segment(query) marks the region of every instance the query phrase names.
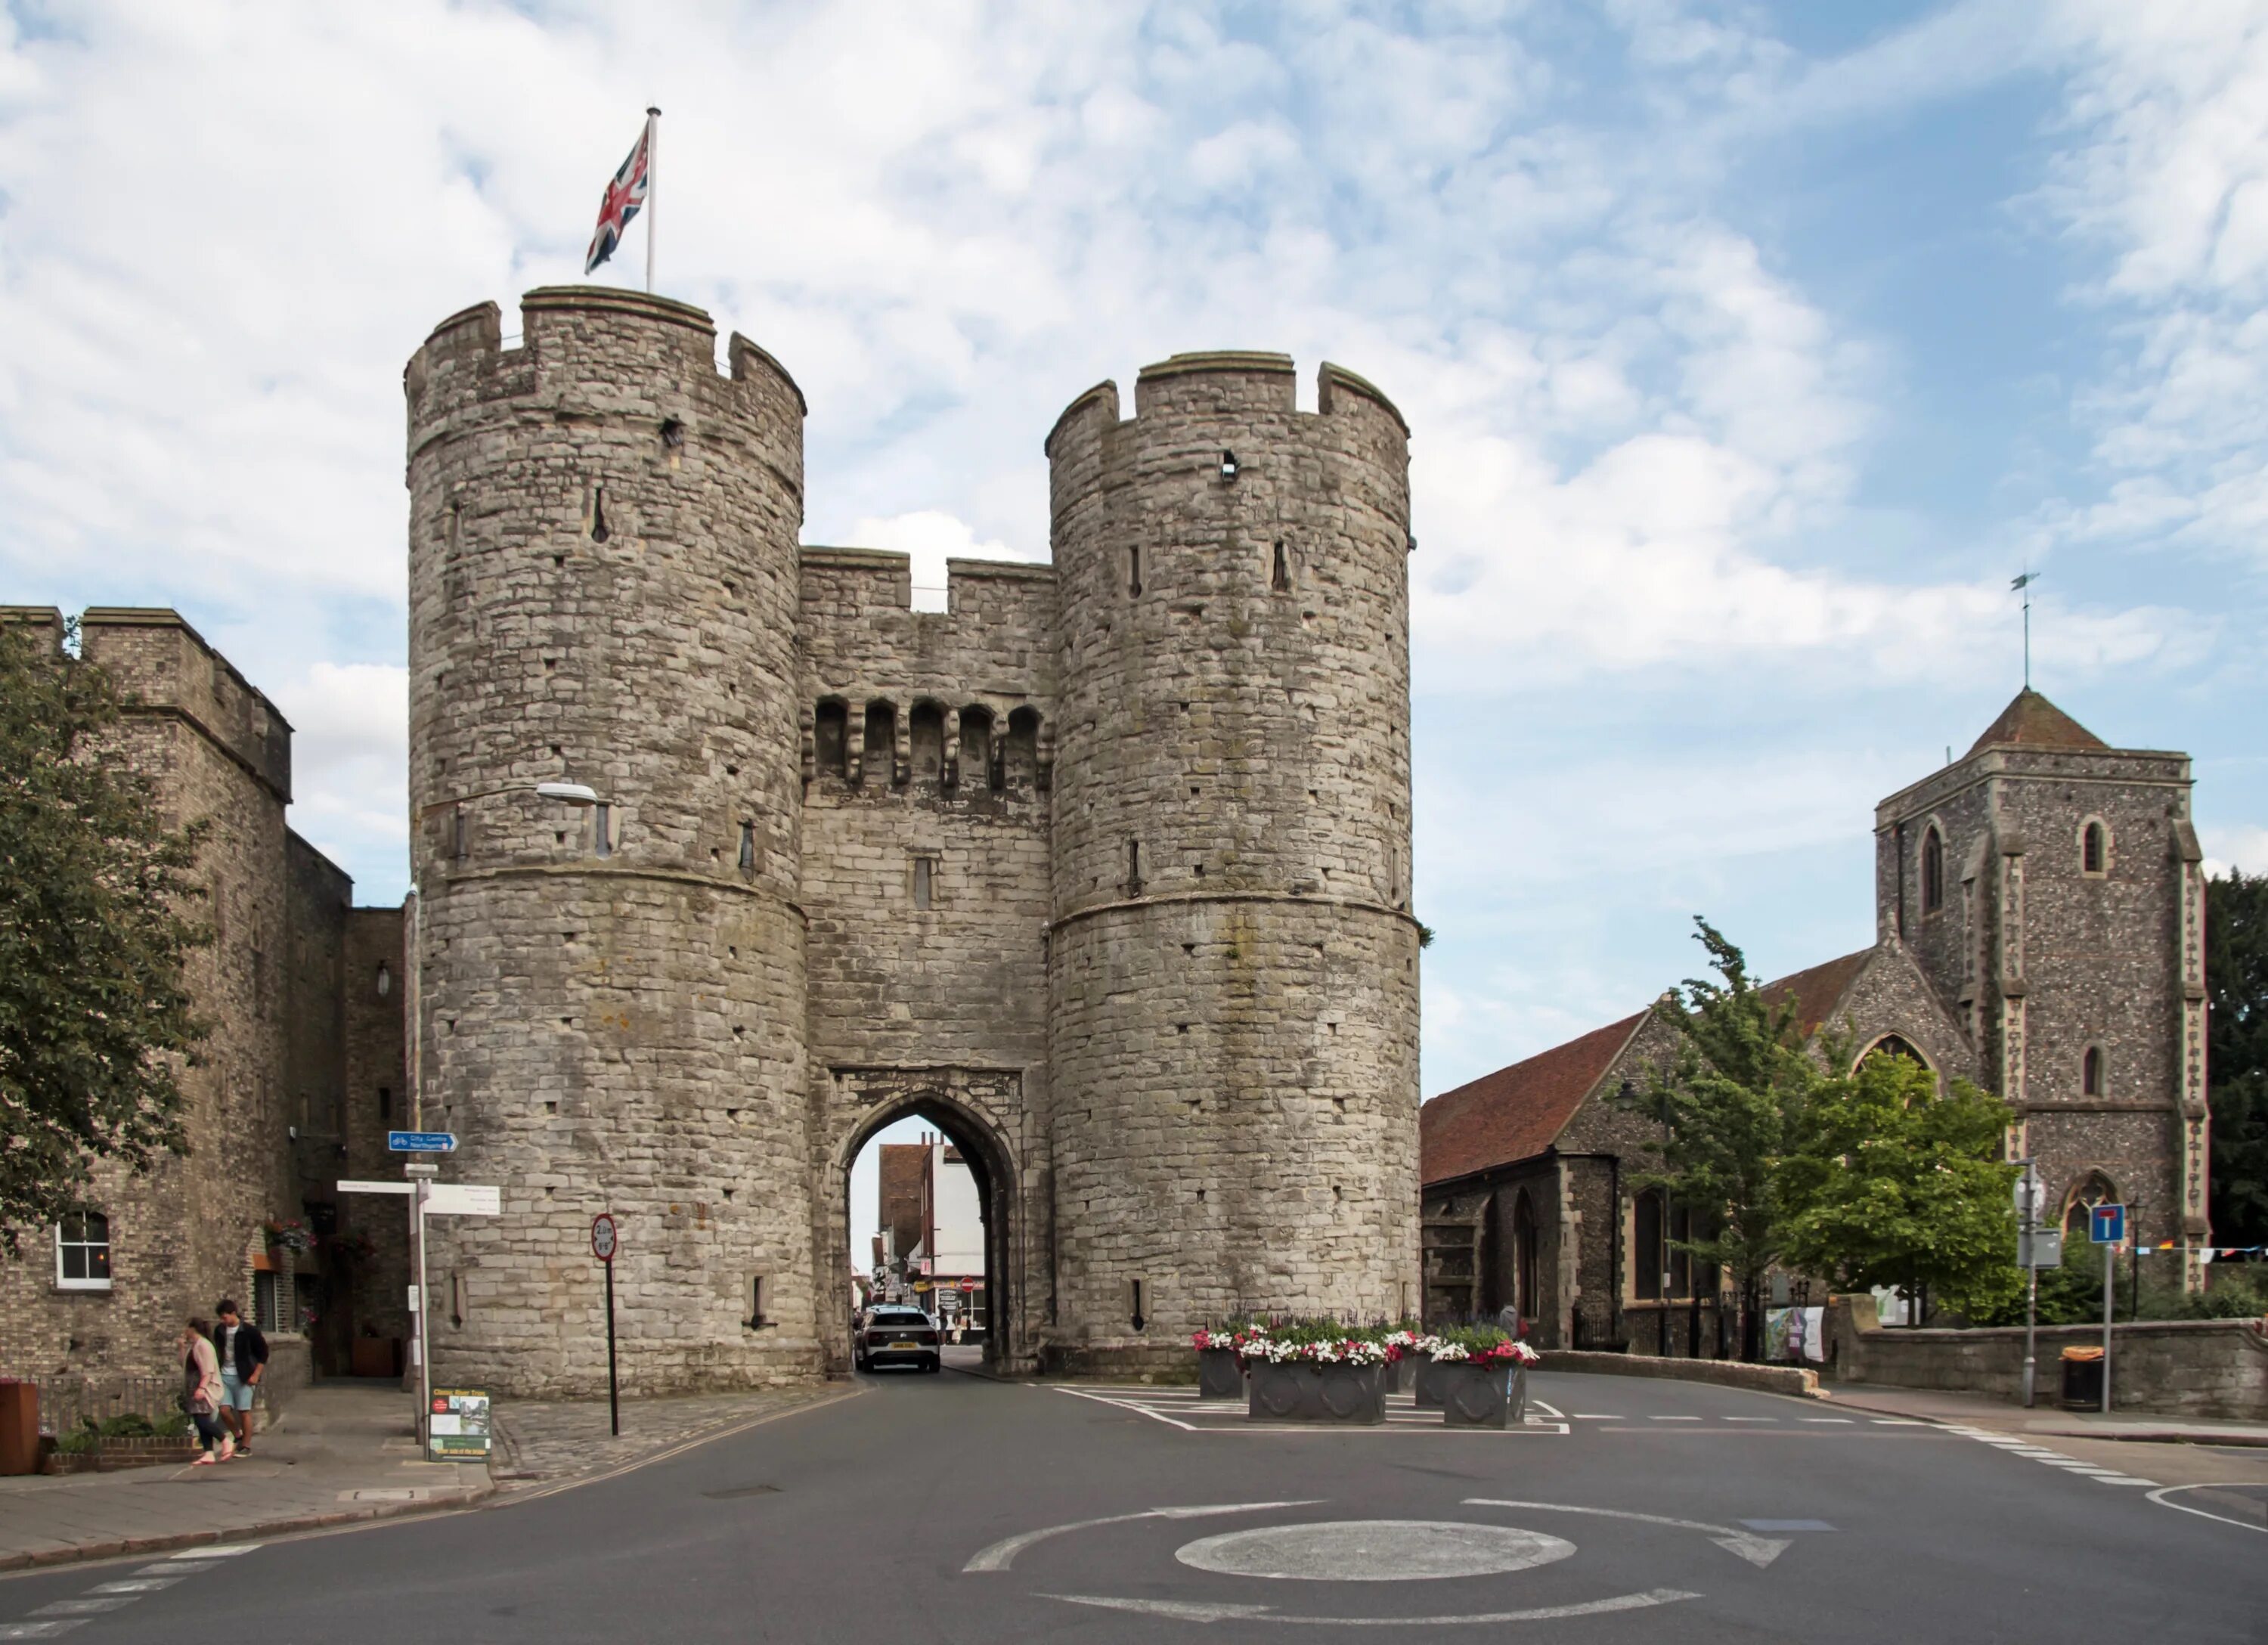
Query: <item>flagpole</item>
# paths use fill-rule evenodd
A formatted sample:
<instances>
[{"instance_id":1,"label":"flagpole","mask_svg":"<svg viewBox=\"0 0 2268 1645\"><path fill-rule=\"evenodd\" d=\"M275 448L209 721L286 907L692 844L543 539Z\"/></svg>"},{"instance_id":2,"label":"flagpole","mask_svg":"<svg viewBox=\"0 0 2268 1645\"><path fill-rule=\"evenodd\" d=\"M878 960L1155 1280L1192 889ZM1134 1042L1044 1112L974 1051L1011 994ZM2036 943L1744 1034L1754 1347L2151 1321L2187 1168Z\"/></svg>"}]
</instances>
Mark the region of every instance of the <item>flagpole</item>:
<instances>
[{"instance_id":1,"label":"flagpole","mask_svg":"<svg viewBox=\"0 0 2268 1645\"><path fill-rule=\"evenodd\" d=\"M645 135L647 184L644 209L648 222L646 269L646 292L651 295L654 290L655 252L654 241L657 217L657 195L658 191L657 153L658 122L661 111L656 107L648 107Z\"/></svg>"}]
</instances>

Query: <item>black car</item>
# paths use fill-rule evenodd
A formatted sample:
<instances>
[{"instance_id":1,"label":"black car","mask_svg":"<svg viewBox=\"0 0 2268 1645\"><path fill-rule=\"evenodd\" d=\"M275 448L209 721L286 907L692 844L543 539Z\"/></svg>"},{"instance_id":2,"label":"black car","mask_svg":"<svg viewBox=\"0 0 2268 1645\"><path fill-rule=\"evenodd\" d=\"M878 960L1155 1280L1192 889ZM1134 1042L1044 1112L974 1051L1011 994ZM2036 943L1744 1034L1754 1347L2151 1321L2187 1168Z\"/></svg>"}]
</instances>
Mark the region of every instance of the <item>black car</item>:
<instances>
[{"instance_id":1,"label":"black car","mask_svg":"<svg viewBox=\"0 0 2268 1645\"><path fill-rule=\"evenodd\" d=\"M939 1333L935 1322L923 1310L902 1305L883 1305L868 1309L854 1335L853 1348L857 1368L865 1372L887 1365L913 1366L926 1372L938 1373L941 1366Z\"/></svg>"}]
</instances>

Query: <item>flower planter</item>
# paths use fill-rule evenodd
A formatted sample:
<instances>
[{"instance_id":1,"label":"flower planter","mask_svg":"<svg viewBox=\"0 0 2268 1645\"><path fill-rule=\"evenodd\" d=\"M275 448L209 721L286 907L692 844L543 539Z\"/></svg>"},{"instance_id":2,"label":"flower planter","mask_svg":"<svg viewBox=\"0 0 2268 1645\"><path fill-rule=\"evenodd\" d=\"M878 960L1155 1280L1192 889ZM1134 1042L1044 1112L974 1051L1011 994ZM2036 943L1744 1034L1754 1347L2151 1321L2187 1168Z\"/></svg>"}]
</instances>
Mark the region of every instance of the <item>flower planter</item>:
<instances>
[{"instance_id":1,"label":"flower planter","mask_svg":"<svg viewBox=\"0 0 2268 1645\"><path fill-rule=\"evenodd\" d=\"M1503 1429L1521 1423L1527 1395L1525 1366L1479 1366L1468 1361L1449 1363L1438 1367L1445 1426Z\"/></svg>"},{"instance_id":2,"label":"flower planter","mask_svg":"<svg viewBox=\"0 0 2268 1645\"><path fill-rule=\"evenodd\" d=\"M1430 1355L1418 1350L1404 1348L1398 1359L1387 1368L1389 1391L1408 1393L1413 1391L1420 1366L1430 1361Z\"/></svg>"},{"instance_id":3,"label":"flower planter","mask_svg":"<svg viewBox=\"0 0 2268 1645\"><path fill-rule=\"evenodd\" d=\"M1252 1420L1375 1426L1384 1422L1388 1366L1338 1363L1274 1363L1256 1360L1249 1364L1248 1416Z\"/></svg>"},{"instance_id":4,"label":"flower planter","mask_svg":"<svg viewBox=\"0 0 2268 1645\"><path fill-rule=\"evenodd\" d=\"M1230 1348L1205 1348L1197 1351L1199 1398L1206 1399L1233 1399L1245 1396L1244 1376L1236 1352Z\"/></svg>"},{"instance_id":5,"label":"flower planter","mask_svg":"<svg viewBox=\"0 0 2268 1645\"><path fill-rule=\"evenodd\" d=\"M1456 1361L1436 1361L1429 1354L1417 1356L1418 1362L1413 1388L1416 1408L1422 1410L1444 1408L1445 1373L1457 1367Z\"/></svg>"}]
</instances>

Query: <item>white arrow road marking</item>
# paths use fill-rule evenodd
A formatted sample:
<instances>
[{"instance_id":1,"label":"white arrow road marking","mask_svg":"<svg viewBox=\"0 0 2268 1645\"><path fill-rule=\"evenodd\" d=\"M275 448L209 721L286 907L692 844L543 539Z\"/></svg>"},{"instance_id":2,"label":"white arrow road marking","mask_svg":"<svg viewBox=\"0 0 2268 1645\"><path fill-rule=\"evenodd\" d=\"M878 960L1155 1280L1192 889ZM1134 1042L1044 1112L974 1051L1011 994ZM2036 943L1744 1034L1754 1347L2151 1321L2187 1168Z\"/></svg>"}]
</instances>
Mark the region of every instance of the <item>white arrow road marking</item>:
<instances>
[{"instance_id":1,"label":"white arrow road marking","mask_svg":"<svg viewBox=\"0 0 2268 1645\"><path fill-rule=\"evenodd\" d=\"M1010 1570L1013 1559L1027 1548L1046 1539L1076 1531L1149 1519L1186 1519L1316 1505L1322 1498L1285 1501L1169 1507L1074 1522L1020 1534L989 1545L972 1557L963 1568L963 1574Z\"/></svg>"},{"instance_id":2,"label":"white arrow road marking","mask_svg":"<svg viewBox=\"0 0 2268 1645\"><path fill-rule=\"evenodd\" d=\"M1279 1614L1269 1606L1218 1603L1202 1603L1071 1595L1042 1595L1069 1603L1203 1622L1233 1620L1266 1622L1300 1626L1395 1627L1402 1627L1485 1624L1557 1619L1628 1611L1699 1597L1696 1592L1662 1589L1571 1604L1469 1615L1344 1617Z\"/></svg>"},{"instance_id":3,"label":"white arrow road marking","mask_svg":"<svg viewBox=\"0 0 2268 1645\"><path fill-rule=\"evenodd\" d=\"M2165 1507L2267 1535L2267 1528L2169 1500L2175 1494L2184 1492L2214 1489L2242 1489L2256 1482L2217 1482L2205 1484L2161 1487L2147 1494L2148 1500Z\"/></svg>"},{"instance_id":4,"label":"white arrow road marking","mask_svg":"<svg viewBox=\"0 0 2268 1645\"><path fill-rule=\"evenodd\" d=\"M1767 1567L1791 1545L1787 1540L1759 1537L1734 1527L1627 1511L1536 1501L1495 1499L1464 1499L1465 1505L1553 1511L1622 1519L1697 1531L1708 1536L1712 1542L1759 1568Z\"/></svg>"}]
</instances>

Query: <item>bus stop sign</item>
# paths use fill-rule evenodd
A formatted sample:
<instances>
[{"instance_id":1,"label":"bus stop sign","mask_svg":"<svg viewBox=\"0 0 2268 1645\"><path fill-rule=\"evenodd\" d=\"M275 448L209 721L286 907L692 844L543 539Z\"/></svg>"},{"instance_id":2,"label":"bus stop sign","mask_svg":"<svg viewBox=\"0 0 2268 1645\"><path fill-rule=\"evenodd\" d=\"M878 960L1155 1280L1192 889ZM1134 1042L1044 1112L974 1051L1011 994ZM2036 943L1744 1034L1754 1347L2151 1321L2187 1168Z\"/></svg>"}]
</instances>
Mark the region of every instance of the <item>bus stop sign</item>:
<instances>
[{"instance_id":1,"label":"bus stop sign","mask_svg":"<svg viewBox=\"0 0 2268 1645\"><path fill-rule=\"evenodd\" d=\"M2096 1205L2090 1209L2090 1240L2096 1244L2112 1244L2123 1243L2125 1237L2125 1205L2109 1203Z\"/></svg>"}]
</instances>

